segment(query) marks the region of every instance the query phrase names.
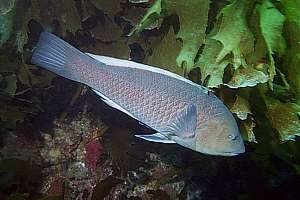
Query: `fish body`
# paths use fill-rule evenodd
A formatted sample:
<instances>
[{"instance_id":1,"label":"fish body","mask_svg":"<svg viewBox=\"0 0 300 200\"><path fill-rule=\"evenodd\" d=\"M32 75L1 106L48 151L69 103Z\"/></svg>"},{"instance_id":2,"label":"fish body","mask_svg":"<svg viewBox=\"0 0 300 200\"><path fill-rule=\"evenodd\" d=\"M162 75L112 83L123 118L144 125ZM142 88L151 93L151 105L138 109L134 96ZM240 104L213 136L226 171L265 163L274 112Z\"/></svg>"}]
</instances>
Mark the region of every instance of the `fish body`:
<instances>
[{"instance_id":1,"label":"fish body","mask_svg":"<svg viewBox=\"0 0 300 200\"><path fill-rule=\"evenodd\" d=\"M151 141L166 143L176 143L199 152L215 155L231 156L236 155L245 151L243 142L236 123L232 115L225 105L211 92L207 89L180 76L162 69L129 61L104 56L100 56L81 52L64 41L57 37L47 32L43 32L32 57L32 63L39 65L57 74L69 79L86 84L90 87L109 105L125 113L146 125L157 131L157 133L152 135L135 135L138 137Z\"/></svg>"}]
</instances>

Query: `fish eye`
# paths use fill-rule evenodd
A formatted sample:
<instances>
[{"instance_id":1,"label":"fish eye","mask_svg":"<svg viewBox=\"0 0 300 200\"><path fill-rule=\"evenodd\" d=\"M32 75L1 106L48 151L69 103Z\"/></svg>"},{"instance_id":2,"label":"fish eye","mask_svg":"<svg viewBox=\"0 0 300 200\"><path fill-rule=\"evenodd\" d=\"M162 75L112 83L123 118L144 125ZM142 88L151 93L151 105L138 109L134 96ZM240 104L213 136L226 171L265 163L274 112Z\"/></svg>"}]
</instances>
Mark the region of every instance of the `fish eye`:
<instances>
[{"instance_id":1,"label":"fish eye","mask_svg":"<svg viewBox=\"0 0 300 200\"><path fill-rule=\"evenodd\" d=\"M229 136L228 134L228 139L231 141L235 140L237 137L236 135L230 134Z\"/></svg>"}]
</instances>

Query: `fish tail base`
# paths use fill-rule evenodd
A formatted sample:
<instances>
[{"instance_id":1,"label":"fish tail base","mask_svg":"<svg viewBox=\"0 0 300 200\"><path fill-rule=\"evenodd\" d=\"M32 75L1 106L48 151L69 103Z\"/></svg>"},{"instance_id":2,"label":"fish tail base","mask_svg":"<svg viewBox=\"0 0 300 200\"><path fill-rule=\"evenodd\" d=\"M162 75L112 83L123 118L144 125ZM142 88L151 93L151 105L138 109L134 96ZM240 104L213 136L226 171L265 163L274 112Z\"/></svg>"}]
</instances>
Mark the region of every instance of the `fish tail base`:
<instances>
[{"instance_id":1,"label":"fish tail base","mask_svg":"<svg viewBox=\"0 0 300 200\"><path fill-rule=\"evenodd\" d=\"M66 42L58 37L48 32L42 32L36 47L33 53L31 60L32 63L38 65L59 75L72 80L82 82L81 72L87 69L85 67L91 64L95 64L95 60L89 56L85 54Z\"/></svg>"}]
</instances>

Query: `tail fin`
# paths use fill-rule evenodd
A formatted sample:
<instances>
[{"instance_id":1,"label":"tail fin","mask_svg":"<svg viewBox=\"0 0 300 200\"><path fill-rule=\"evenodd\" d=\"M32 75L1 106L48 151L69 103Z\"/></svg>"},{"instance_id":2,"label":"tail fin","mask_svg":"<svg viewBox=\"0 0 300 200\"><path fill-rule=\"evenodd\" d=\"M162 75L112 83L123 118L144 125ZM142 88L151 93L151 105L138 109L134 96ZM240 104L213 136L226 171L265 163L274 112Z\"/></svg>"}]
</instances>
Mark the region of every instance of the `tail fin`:
<instances>
[{"instance_id":1,"label":"tail fin","mask_svg":"<svg viewBox=\"0 0 300 200\"><path fill-rule=\"evenodd\" d=\"M83 53L71 45L54 35L50 33L46 32L42 32L38 43L36 48L33 53L31 60L31 62L49 70L59 75L72 80L83 82L81 77L83 73L85 67L89 67L90 64L95 65L96 60Z\"/></svg>"}]
</instances>

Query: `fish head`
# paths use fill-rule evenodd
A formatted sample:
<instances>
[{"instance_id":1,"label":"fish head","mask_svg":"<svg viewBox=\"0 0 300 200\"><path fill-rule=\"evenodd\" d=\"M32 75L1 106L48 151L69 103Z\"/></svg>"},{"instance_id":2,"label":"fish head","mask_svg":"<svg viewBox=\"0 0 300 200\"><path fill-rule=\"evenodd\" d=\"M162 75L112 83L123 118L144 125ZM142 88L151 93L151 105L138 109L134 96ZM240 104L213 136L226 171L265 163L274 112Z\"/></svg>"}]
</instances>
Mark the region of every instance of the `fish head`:
<instances>
[{"instance_id":1,"label":"fish head","mask_svg":"<svg viewBox=\"0 0 300 200\"><path fill-rule=\"evenodd\" d=\"M243 141L236 122L229 110L228 113L218 115L208 120L200 125L197 129L195 133L194 139L195 145L195 150L199 152L212 155L231 156L237 155L245 152L245 147Z\"/></svg>"}]
</instances>

